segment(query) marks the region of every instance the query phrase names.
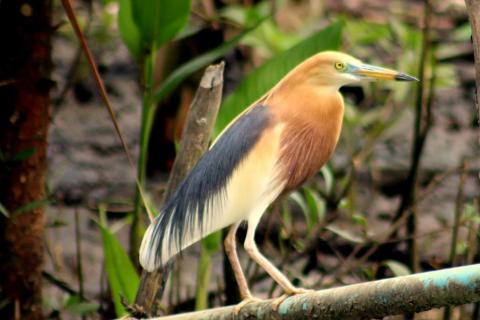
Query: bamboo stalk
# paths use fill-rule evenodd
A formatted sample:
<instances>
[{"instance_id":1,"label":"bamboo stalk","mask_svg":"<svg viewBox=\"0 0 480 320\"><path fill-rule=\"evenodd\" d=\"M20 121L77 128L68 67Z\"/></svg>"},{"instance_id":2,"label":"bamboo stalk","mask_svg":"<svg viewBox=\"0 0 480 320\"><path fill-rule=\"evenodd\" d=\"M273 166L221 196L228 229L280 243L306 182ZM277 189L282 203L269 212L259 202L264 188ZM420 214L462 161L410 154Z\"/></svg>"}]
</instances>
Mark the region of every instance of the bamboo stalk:
<instances>
[{"instance_id":1,"label":"bamboo stalk","mask_svg":"<svg viewBox=\"0 0 480 320\"><path fill-rule=\"evenodd\" d=\"M480 301L480 264L473 265L428 272L329 289L294 296L287 299L282 303L277 311L272 310L272 299L246 305L237 316L233 314L234 306L229 306L171 316L154 318L149 320L222 319L310 319L314 318L319 320L330 319L359 319L382 318L389 315L418 312L449 305L460 305L473 302Z\"/></svg>"}]
</instances>

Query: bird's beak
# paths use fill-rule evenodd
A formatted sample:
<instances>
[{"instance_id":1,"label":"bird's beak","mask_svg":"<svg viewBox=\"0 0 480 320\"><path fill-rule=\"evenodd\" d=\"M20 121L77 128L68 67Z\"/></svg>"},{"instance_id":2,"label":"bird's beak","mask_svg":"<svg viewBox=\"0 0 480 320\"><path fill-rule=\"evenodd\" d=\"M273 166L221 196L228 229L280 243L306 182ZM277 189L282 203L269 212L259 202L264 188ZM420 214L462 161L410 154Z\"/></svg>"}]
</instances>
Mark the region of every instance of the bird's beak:
<instances>
[{"instance_id":1,"label":"bird's beak","mask_svg":"<svg viewBox=\"0 0 480 320\"><path fill-rule=\"evenodd\" d=\"M381 67L365 64L353 69L353 74L362 77L370 79L392 80L401 81L418 81L418 79L414 77L401 72Z\"/></svg>"}]
</instances>

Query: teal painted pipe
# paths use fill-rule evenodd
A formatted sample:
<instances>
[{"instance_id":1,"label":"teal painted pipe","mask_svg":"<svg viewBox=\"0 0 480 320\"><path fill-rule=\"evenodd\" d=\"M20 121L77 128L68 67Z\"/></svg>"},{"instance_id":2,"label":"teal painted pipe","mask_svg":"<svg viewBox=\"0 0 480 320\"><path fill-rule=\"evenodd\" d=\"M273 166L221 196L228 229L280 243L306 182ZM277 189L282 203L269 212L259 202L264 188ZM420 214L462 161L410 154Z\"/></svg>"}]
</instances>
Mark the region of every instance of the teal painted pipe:
<instances>
[{"instance_id":1,"label":"teal painted pipe","mask_svg":"<svg viewBox=\"0 0 480 320\"><path fill-rule=\"evenodd\" d=\"M278 311L272 310L270 300L250 304L244 307L238 316L233 316L233 306L218 308L166 317L155 318L155 320L214 319L338 319L363 319L380 318L390 315L424 311L450 305L460 305L480 301L480 264L473 265L422 273L329 289L293 296L285 300L280 306Z\"/></svg>"}]
</instances>

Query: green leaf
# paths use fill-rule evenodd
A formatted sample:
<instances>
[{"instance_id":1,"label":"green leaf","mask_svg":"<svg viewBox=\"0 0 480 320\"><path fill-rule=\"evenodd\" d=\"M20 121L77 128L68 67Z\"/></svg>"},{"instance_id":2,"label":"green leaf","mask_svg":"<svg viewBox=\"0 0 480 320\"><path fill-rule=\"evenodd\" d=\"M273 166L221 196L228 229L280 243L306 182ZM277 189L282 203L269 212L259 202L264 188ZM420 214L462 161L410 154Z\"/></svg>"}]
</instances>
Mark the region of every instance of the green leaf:
<instances>
[{"instance_id":1,"label":"green leaf","mask_svg":"<svg viewBox=\"0 0 480 320\"><path fill-rule=\"evenodd\" d=\"M346 230L341 229L341 228L336 225L332 224L326 226L326 229L346 240L350 242L359 244L364 242L364 240L360 237Z\"/></svg>"},{"instance_id":2,"label":"green leaf","mask_svg":"<svg viewBox=\"0 0 480 320\"><path fill-rule=\"evenodd\" d=\"M200 21L189 21L186 25L181 32L178 33L172 41L178 41L188 37L190 37L196 34L204 29L204 23Z\"/></svg>"},{"instance_id":3,"label":"green leaf","mask_svg":"<svg viewBox=\"0 0 480 320\"><path fill-rule=\"evenodd\" d=\"M43 207L50 203L52 201L51 200L47 198L45 199L44 199L33 201L22 206L13 211L13 215L17 215L20 214Z\"/></svg>"},{"instance_id":4,"label":"green leaf","mask_svg":"<svg viewBox=\"0 0 480 320\"><path fill-rule=\"evenodd\" d=\"M287 33L283 31L274 20L272 17L268 17L268 19L256 30L242 40L242 44L254 47L257 52L262 56L270 56L274 53L278 53L287 49L302 39L299 33ZM246 26L263 18L269 16L271 9L271 5L269 2L263 1L252 7L232 4L221 10L219 14L224 19L230 20L239 25Z\"/></svg>"},{"instance_id":5,"label":"green leaf","mask_svg":"<svg viewBox=\"0 0 480 320\"><path fill-rule=\"evenodd\" d=\"M388 261L384 261L383 264L390 269L395 276L403 276L410 275L411 273L410 269L404 264L394 260L386 260Z\"/></svg>"},{"instance_id":6,"label":"green leaf","mask_svg":"<svg viewBox=\"0 0 480 320\"><path fill-rule=\"evenodd\" d=\"M309 208L306 202L302 196L299 191L294 191L289 195L289 199L293 200L301 209L307 216L308 219L308 214Z\"/></svg>"},{"instance_id":7,"label":"green leaf","mask_svg":"<svg viewBox=\"0 0 480 320\"><path fill-rule=\"evenodd\" d=\"M207 251L207 254L212 254L218 251L220 247L222 240L222 236L220 230L209 235L203 239L202 240L202 244Z\"/></svg>"},{"instance_id":8,"label":"green leaf","mask_svg":"<svg viewBox=\"0 0 480 320\"><path fill-rule=\"evenodd\" d=\"M311 231L312 229L318 221L318 207L313 198L314 197L312 193L308 191L305 191L305 194L309 193L309 198L312 202L309 203L307 200L307 196L303 197L301 193L296 191L289 194L289 199L293 200L300 208L307 222L307 231Z\"/></svg>"},{"instance_id":9,"label":"green leaf","mask_svg":"<svg viewBox=\"0 0 480 320\"><path fill-rule=\"evenodd\" d=\"M368 222L366 218L361 214L357 213L352 215L352 219L354 223L364 228L367 228L368 226Z\"/></svg>"},{"instance_id":10,"label":"green leaf","mask_svg":"<svg viewBox=\"0 0 480 320\"><path fill-rule=\"evenodd\" d=\"M337 49L340 45L342 24L336 23L329 27L314 34L300 42L291 48L275 56L248 74L235 90L234 92L227 97L220 110L216 125L216 134L220 133L227 125L231 121L246 108L258 99L270 89L284 76L292 69L301 62L320 51Z\"/></svg>"},{"instance_id":11,"label":"green leaf","mask_svg":"<svg viewBox=\"0 0 480 320\"><path fill-rule=\"evenodd\" d=\"M72 313L83 316L83 315L87 315L96 312L99 308L100 306L98 304L89 302L82 301L82 299L77 295L73 295L68 298L64 305L65 309L66 310Z\"/></svg>"},{"instance_id":12,"label":"green leaf","mask_svg":"<svg viewBox=\"0 0 480 320\"><path fill-rule=\"evenodd\" d=\"M324 165L321 169L321 173L325 181L326 191L326 192L329 196L332 192L334 183L334 177L333 173L331 169L328 165Z\"/></svg>"},{"instance_id":13,"label":"green leaf","mask_svg":"<svg viewBox=\"0 0 480 320\"><path fill-rule=\"evenodd\" d=\"M474 203L473 202L471 203L467 203L464 205L463 214L463 219L467 221L470 221L474 223L480 224L480 215L476 208Z\"/></svg>"},{"instance_id":14,"label":"green leaf","mask_svg":"<svg viewBox=\"0 0 480 320\"><path fill-rule=\"evenodd\" d=\"M282 216L283 226L281 229L280 234L280 238L283 239L287 239L289 236L291 230L292 224L292 216L291 212L290 207L287 201L283 201L281 214Z\"/></svg>"},{"instance_id":15,"label":"green leaf","mask_svg":"<svg viewBox=\"0 0 480 320\"><path fill-rule=\"evenodd\" d=\"M324 200L320 198L320 196L312 189L304 186L303 190L305 195L305 200L309 208L309 217L307 226L309 233L317 223L325 218L326 208L326 204Z\"/></svg>"},{"instance_id":16,"label":"green leaf","mask_svg":"<svg viewBox=\"0 0 480 320\"><path fill-rule=\"evenodd\" d=\"M391 40L390 30L386 24L381 24L372 22L368 22L361 20L352 19L349 17L345 17L346 24L345 27L345 31L349 36L349 41L354 43L358 45L358 47L371 45L376 44L387 39Z\"/></svg>"},{"instance_id":17,"label":"green leaf","mask_svg":"<svg viewBox=\"0 0 480 320\"><path fill-rule=\"evenodd\" d=\"M459 240L457 243L457 247L456 254L459 255L465 255L467 252L469 247L467 242L465 241Z\"/></svg>"},{"instance_id":18,"label":"green leaf","mask_svg":"<svg viewBox=\"0 0 480 320\"><path fill-rule=\"evenodd\" d=\"M191 2L190 0L144 0L142 1L132 0L133 19L138 27L142 40L142 49L148 49L154 47L158 47L175 37L176 34L182 30L186 23L189 15Z\"/></svg>"},{"instance_id":19,"label":"green leaf","mask_svg":"<svg viewBox=\"0 0 480 320\"><path fill-rule=\"evenodd\" d=\"M15 162L22 161L29 158L35 154L36 152L36 148L27 148L29 149L25 149L14 155L11 159L11 161Z\"/></svg>"},{"instance_id":20,"label":"green leaf","mask_svg":"<svg viewBox=\"0 0 480 320\"><path fill-rule=\"evenodd\" d=\"M107 5L115 1L116 0L101 0L102 5L106 6Z\"/></svg>"},{"instance_id":21,"label":"green leaf","mask_svg":"<svg viewBox=\"0 0 480 320\"><path fill-rule=\"evenodd\" d=\"M254 6L246 6L239 4L232 4L223 8L219 12L219 16L223 18L231 21L239 25L245 26L246 25L267 16L271 14L271 6L268 2L264 1L259 3Z\"/></svg>"},{"instance_id":22,"label":"green leaf","mask_svg":"<svg viewBox=\"0 0 480 320\"><path fill-rule=\"evenodd\" d=\"M158 102L171 92L183 81L193 73L205 67L223 56L235 47L242 38L260 25L262 21L250 28L245 30L230 40L215 48L189 61L178 68L168 76L154 95L154 101Z\"/></svg>"},{"instance_id":23,"label":"green leaf","mask_svg":"<svg viewBox=\"0 0 480 320\"><path fill-rule=\"evenodd\" d=\"M104 207L100 207L100 221L98 224L101 234L104 253L105 263L108 279L114 302L116 314L120 317L126 313L125 309L121 302L121 296L125 297L129 303L133 303L137 292L140 280L138 275L130 259L118 240L112 232L108 228L106 224L106 213Z\"/></svg>"},{"instance_id":24,"label":"green leaf","mask_svg":"<svg viewBox=\"0 0 480 320\"><path fill-rule=\"evenodd\" d=\"M4 215L4 216L8 218L10 217L10 213L9 212L1 202L0 205L0 213Z\"/></svg>"},{"instance_id":25,"label":"green leaf","mask_svg":"<svg viewBox=\"0 0 480 320\"><path fill-rule=\"evenodd\" d=\"M467 20L467 22L455 28L453 32L453 34L449 35L449 38L454 41L461 42L467 42L471 41L472 31L471 27L469 22Z\"/></svg>"},{"instance_id":26,"label":"green leaf","mask_svg":"<svg viewBox=\"0 0 480 320\"><path fill-rule=\"evenodd\" d=\"M10 305L10 300L8 299L2 299L4 300L0 300L0 310L4 309L4 307L6 307L9 303Z\"/></svg>"},{"instance_id":27,"label":"green leaf","mask_svg":"<svg viewBox=\"0 0 480 320\"><path fill-rule=\"evenodd\" d=\"M140 32L133 18L132 11L132 1L136 0L119 0L118 26L121 38L129 50L133 57L140 59L142 51L141 48L141 37Z\"/></svg>"},{"instance_id":28,"label":"green leaf","mask_svg":"<svg viewBox=\"0 0 480 320\"><path fill-rule=\"evenodd\" d=\"M208 290L212 269L212 263L210 254L207 249L204 245L206 241L202 241L202 245L200 254L200 258L198 262L197 275L196 287L195 298L195 310L207 309L208 305Z\"/></svg>"},{"instance_id":29,"label":"green leaf","mask_svg":"<svg viewBox=\"0 0 480 320\"><path fill-rule=\"evenodd\" d=\"M59 228L63 227L68 226L68 222L67 224L64 220L58 219L54 219L52 222L46 225L46 228Z\"/></svg>"}]
</instances>

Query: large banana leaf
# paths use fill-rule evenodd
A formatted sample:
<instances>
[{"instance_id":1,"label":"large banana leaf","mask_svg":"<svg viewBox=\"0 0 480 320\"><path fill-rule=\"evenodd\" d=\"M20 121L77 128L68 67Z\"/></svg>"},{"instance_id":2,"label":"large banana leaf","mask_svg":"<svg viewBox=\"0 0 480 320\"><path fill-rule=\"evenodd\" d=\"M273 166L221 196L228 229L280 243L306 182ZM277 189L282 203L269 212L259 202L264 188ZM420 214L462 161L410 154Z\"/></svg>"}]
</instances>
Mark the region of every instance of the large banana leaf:
<instances>
[{"instance_id":1,"label":"large banana leaf","mask_svg":"<svg viewBox=\"0 0 480 320\"><path fill-rule=\"evenodd\" d=\"M298 64L309 57L321 51L338 49L341 42L341 37L342 23L336 23L310 36L289 49L275 56L256 69L249 73L233 92L227 97L220 110L217 120L215 130L216 134L220 133L225 126L247 107L275 85L279 80Z\"/></svg>"}]
</instances>

